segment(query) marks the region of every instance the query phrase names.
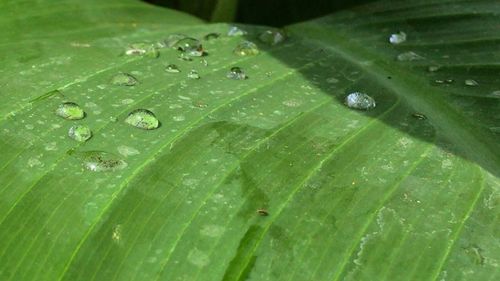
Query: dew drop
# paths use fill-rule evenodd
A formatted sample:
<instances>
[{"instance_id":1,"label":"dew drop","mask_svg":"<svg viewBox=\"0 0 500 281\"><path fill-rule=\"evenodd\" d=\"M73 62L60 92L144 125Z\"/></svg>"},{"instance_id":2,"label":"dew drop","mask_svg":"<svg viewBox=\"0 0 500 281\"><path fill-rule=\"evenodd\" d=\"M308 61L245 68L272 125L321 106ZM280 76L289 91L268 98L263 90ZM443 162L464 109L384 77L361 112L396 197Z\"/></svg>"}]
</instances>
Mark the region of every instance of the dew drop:
<instances>
[{"instance_id":1,"label":"dew drop","mask_svg":"<svg viewBox=\"0 0 500 281\"><path fill-rule=\"evenodd\" d=\"M75 125L70 128L68 132L68 136L72 139L80 142L84 142L91 138L92 137L92 133L89 127L85 125Z\"/></svg>"},{"instance_id":2,"label":"dew drop","mask_svg":"<svg viewBox=\"0 0 500 281\"><path fill-rule=\"evenodd\" d=\"M231 26L227 34L229 36L242 36L247 34L248 32L236 26Z\"/></svg>"},{"instance_id":3,"label":"dew drop","mask_svg":"<svg viewBox=\"0 0 500 281\"><path fill-rule=\"evenodd\" d=\"M397 32L399 33L391 34L389 38L389 42L392 44L400 44L406 41L407 37L406 33L401 31Z\"/></svg>"},{"instance_id":4,"label":"dew drop","mask_svg":"<svg viewBox=\"0 0 500 281\"><path fill-rule=\"evenodd\" d=\"M228 73L226 74L227 78L235 80L244 80L248 78L248 77L243 70L239 67L232 67Z\"/></svg>"},{"instance_id":5,"label":"dew drop","mask_svg":"<svg viewBox=\"0 0 500 281\"><path fill-rule=\"evenodd\" d=\"M135 77L130 74L126 73L118 73L112 77L111 82L113 85L126 86L133 86L137 84L139 82L138 81Z\"/></svg>"},{"instance_id":6,"label":"dew drop","mask_svg":"<svg viewBox=\"0 0 500 281\"><path fill-rule=\"evenodd\" d=\"M170 64L166 66L165 71L169 73L179 73L180 71L180 70L177 65L173 64Z\"/></svg>"},{"instance_id":7,"label":"dew drop","mask_svg":"<svg viewBox=\"0 0 500 281\"><path fill-rule=\"evenodd\" d=\"M252 42L248 41L242 41L236 46L233 52L235 54L239 56L250 56L259 54L259 50L256 44Z\"/></svg>"},{"instance_id":8,"label":"dew drop","mask_svg":"<svg viewBox=\"0 0 500 281\"><path fill-rule=\"evenodd\" d=\"M185 53L181 53L178 58L181 60L186 61L192 61L191 55L190 57L189 55Z\"/></svg>"},{"instance_id":9,"label":"dew drop","mask_svg":"<svg viewBox=\"0 0 500 281\"><path fill-rule=\"evenodd\" d=\"M125 118L125 123L126 123L135 127L138 128L146 130L151 130L155 129L159 127L159 121L154 114L154 113L146 109L137 109L131 112L130 112L126 119Z\"/></svg>"},{"instance_id":10,"label":"dew drop","mask_svg":"<svg viewBox=\"0 0 500 281\"><path fill-rule=\"evenodd\" d=\"M398 55L397 58L398 61L410 61L421 60L425 59L425 58L419 55L412 51L407 51L409 52L405 52Z\"/></svg>"},{"instance_id":11,"label":"dew drop","mask_svg":"<svg viewBox=\"0 0 500 281\"><path fill-rule=\"evenodd\" d=\"M118 156L112 153L107 152L103 151L92 151L76 152L73 150L69 150L68 154L80 159L83 163L84 168L90 171L99 172L103 172L119 170L125 168L128 164Z\"/></svg>"},{"instance_id":12,"label":"dew drop","mask_svg":"<svg viewBox=\"0 0 500 281\"><path fill-rule=\"evenodd\" d=\"M79 120L84 118L85 117L85 113L81 107L77 104L73 102L65 102L61 104L60 104L56 111L55 110L56 115L68 120Z\"/></svg>"},{"instance_id":13,"label":"dew drop","mask_svg":"<svg viewBox=\"0 0 500 281\"><path fill-rule=\"evenodd\" d=\"M416 112L414 113L412 113L412 117L417 118L415 119L424 120L428 118L424 115L424 114Z\"/></svg>"},{"instance_id":14,"label":"dew drop","mask_svg":"<svg viewBox=\"0 0 500 281\"><path fill-rule=\"evenodd\" d=\"M464 81L465 85L470 86L478 86L479 84L476 80L470 79L468 79Z\"/></svg>"},{"instance_id":15,"label":"dew drop","mask_svg":"<svg viewBox=\"0 0 500 281\"><path fill-rule=\"evenodd\" d=\"M267 30L261 33L258 38L262 42L272 46L276 45L283 42L286 38L286 34L281 30L275 29L271 30Z\"/></svg>"},{"instance_id":16,"label":"dew drop","mask_svg":"<svg viewBox=\"0 0 500 281\"><path fill-rule=\"evenodd\" d=\"M428 69L429 72L434 72L438 71L441 67L437 66L432 65L434 66L429 66Z\"/></svg>"},{"instance_id":17,"label":"dew drop","mask_svg":"<svg viewBox=\"0 0 500 281\"><path fill-rule=\"evenodd\" d=\"M357 92L353 92L346 96L345 100L345 104L350 108L366 110L371 109L376 107L376 103L374 99L368 95L363 93Z\"/></svg>"},{"instance_id":18,"label":"dew drop","mask_svg":"<svg viewBox=\"0 0 500 281\"><path fill-rule=\"evenodd\" d=\"M204 54L203 48L201 42L198 40L193 38L187 37L180 40L173 45L173 49L174 48L185 53L190 56L203 56Z\"/></svg>"},{"instance_id":19,"label":"dew drop","mask_svg":"<svg viewBox=\"0 0 500 281\"><path fill-rule=\"evenodd\" d=\"M193 79L200 79L200 77L197 71L195 70L191 70L187 75L188 78Z\"/></svg>"},{"instance_id":20,"label":"dew drop","mask_svg":"<svg viewBox=\"0 0 500 281\"><path fill-rule=\"evenodd\" d=\"M434 82L437 84L450 84L454 82L454 80L452 79L436 79Z\"/></svg>"},{"instance_id":21,"label":"dew drop","mask_svg":"<svg viewBox=\"0 0 500 281\"><path fill-rule=\"evenodd\" d=\"M155 58L159 57L160 54L158 50L155 46L154 44L148 43L134 43L130 45L129 45L126 51L126 55L131 55L146 56Z\"/></svg>"},{"instance_id":22,"label":"dew drop","mask_svg":"<svg viewBox=\"0 0 500 281\"><path fill-rule=\"evenodd\" d=\"M207 41L219 38L221 34L220 33L212 32L214 33L209 33L204 36L203 39Z\"/></svg>"},{"instance_id":23,"label":"dew drop","mask_svg":"<svg viewBox=\"0 0 500 281\"><path fill-rule=\"evenodd\" d=\"M171 48L179 41L183 39L188 37L188 36L181 34L172 34L168 36L167 39L164 40L162 45L166 47Z\"/></svg>"}]
</instances>

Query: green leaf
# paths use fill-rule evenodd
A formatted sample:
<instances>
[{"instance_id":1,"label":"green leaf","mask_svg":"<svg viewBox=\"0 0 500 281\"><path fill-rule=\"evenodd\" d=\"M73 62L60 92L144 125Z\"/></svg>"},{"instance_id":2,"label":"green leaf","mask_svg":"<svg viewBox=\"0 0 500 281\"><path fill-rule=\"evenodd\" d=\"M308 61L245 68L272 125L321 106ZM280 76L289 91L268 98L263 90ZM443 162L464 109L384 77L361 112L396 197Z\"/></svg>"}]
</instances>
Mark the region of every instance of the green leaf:
<instances>
[{"instance_id":1,"label":"green leaf","mask_svg":"<svg viewBox=\"0 0 500 281\"><path fill-rule=\"evenodd\" d=\"M492 1L384 1L285 28L291 37L281 45L267 46L256 39L264 27L242 26L248 33L247 38L227 36L228 24L205 24L191 16L133 1L39 1L3 1L0 5L0 161L0 280L390 280L498 280L500 256L500 194L499 93L500 89L498 35L500 5ZM209 56L180 61L178 50L152 47L172 34L182 33L198 39L211 32L222 33L220 38L201 42ZM376 99L377 107L368 111L350 109L343 103L347 93L361 91ZM83 120L66 120L53 113L62 102L75 102L86 112ZM242 39L257 42L261 54L239 58L232 51ZM123 121L136 109L148 109L148 126L141 129ZM92 138L80 143L67 136L69 128L82 124L92 129ZM125 55L126 47L138 43L151 47L143 57ZM240 67L249 79L233 80L225 77L232 67ZM138 80L117 86L110 81L122 72ZM408 34L405 43L390 45L388 37L400 31ZM182 72L176 73L164 71L168 64L176 64ZM201 79L187 78L189 71L196 70Z\"/></svg>"}]
</instances>

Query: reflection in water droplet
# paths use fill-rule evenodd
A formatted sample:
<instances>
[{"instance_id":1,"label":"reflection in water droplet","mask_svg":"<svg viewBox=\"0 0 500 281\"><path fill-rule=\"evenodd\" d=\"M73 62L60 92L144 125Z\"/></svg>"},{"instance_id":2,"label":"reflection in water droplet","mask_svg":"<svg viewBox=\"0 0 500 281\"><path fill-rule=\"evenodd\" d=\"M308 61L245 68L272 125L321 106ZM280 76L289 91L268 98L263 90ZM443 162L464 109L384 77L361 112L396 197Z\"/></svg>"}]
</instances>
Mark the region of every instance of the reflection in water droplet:
<instances>
[{"instance_id":1,"label":"reflection in water droplet","mask_svg":"<svg viewBox=\"0 0 500 281\"><path fill-rule=\"evenodd\" d=\"M219 38L221 34L220 33L212 32L214 33L209 33L204 36L203 39L207 41Z\"/></svg>"},{"instance_id":2,"label":"reflection in water droplet","mask_svg":"<svg viewBox=\"0 0 500 281\"><path fill-rule=\"evenodd\" d=\"M259 40L262 42L272 46L276 45L286 40L286 35L282 30L274 29L272 30L267 30L263 32L259 35Z\"/></svg>"},{"instance_id":3,"label":"reflection in water droplet","mask_svg":"<svg viewBox=\"0 0 500 281\"><path fill-rule=\"evenodd\" d=\"M80 142L84 142L91 138L92 134L91 130L88 126L84 125L75 125L70 128L68 132L68 136L72 139Z\"/></svg>"},{"instance_id":4,"label":"reflection in water droplet","mask_svg":"<svg viewBox=\"0 0 500 281\"><path fill-rule=\"evenodd\" d=\"M470 86L478 86L479 84L478 82L472 79L468 79L464 81L465 85Z\"/></svg>"},{"instance_id":5,"label":"reflection in water droplet","mask_svg":"<svg viewBox=\"0 0 500 281\"><path fill-rule=\"evenodd\" d=\"M203 53L203 48L201 43L199 40L192 38L188 37L180 40L174 44L173 48L174 48L187 54L187 55L194 56L203 56L204 52Z\"/></svg>"},{"instance_id":6,"label":"reflection in water droplet","mask_svg":"<svg viewBox=\"0 0 500 281\"><path fill-rule=\"evenodd\" d=\"M114 75L111 80L111 83L114 85L125 86L133 86L137 84L139 82L138 81L135 77L130 74L126 73L120 73L115 75Z\"/></svg>"},{"instance_id":7,"label":"reflection in water droplet","mask_svg":"<svg viewBox=\"0 0 500 281\"><path fill-rule=\"evenodd\" d=\"M187 75L188 78L193 79L200 79L200 77L197 71L195 70L191 70Z\"/></svg>"},{"instance_id":8,"label":"reflection in water droplet","mask_svg":"<svg viewBox=\"0 0 500 281\"><path fill-rule=\"evenodd\" d=\"M255 55L259 54L259 50L257 46L257 45L252 42L248 41L242 41L236 46L233 52L235 54L239 56L248 56Z\"/></svg>"},{"instance_id":9,"label":"reflection in water droplet","mask_svg":"<svg viewBox=\"0 0 500 281\"><path fill-rule=\"evenodd\" d=\"M429 66L428 69L429 72L434 72L438 71L441 67L437 66Z\"/></svg>"},{"instance_id":10,"label":"reflection in water droplet","mask_svg":"<svg viewBox=\"0 0 500 281\"><path fill-rule=\"evenodd\" d=\"M227 78L235 80L244 80L248 78L248 77L242 69L238 67L233 67L229 70L231 71L226 74Z\"/></svg>"},{"instance_id":11,"label":"reflection in water droplet","mask_svg":"<svg viewBox=\"0 0 500 281\"><path fill-rule=\"evenodd\" d=\"M425 59L425 58L419 55L412 51L407 51L409 52L405 52L398 55L397 58L398 61L410 61L421 60Z\"/></svg>"},{"instance_id":12,"label":"reflection in water droplet","mask_svg":"<svg viewBox=\"0 0 500 281\"><path fill-rule=\"evenodd\" d=\"M125 120L125 124L126 123L135 127L138 128L146 130L151 130L155 129L159 127L159 121L154 114L150 111L146 109L137 109L129 113L129 114Z\"/></svg>"},{"instance_id":13,"label":"reflection in water droplet","mask_svg":"<svg viewBox=\"0 0 500 281\"><path fill-rule=\"evenodd\" d=\"M407 36L405 32L399 31L398 33L392 34L391 34L389 38L389 42L392 44L400 44L406 41Z\"/></svg>"},{"instance_id":14,"label":"reflection in water droplet","mask_svg":"<svg viewBox=\"0 0 500 281\"><path fill-rule=\"evenodd\" d=\"M154 44L148 43L134 43L130 45L129 45L126 51L126 55L140 55L140 56L144 55L149 57L158 58L160 54L158 50L155 46Z\"/></svg>"},{"instance_id":15,"label":"reflection in water droplet","mask_svg":"<svg viewBox=\"0 0 500 281\"><path fill-rule=\"evenodd\" d=\"M89 151L77 152L73 150L69 150L68 154L77 158L81 160L83 164L84 168L90 171L99 172L113 171L125 168L128 164L118 156L114 154L108 152L102 151Z\"/></svg>"},{"instance_id":16,"label":"reflection in water droplet","mask_svg":"<svg viewBox=\"0 0 500 281\"><path fill-rule=\"evenodd\" d=\"M366 110L371 109L376 107L376 103L374 99L368 95L363 93L358 92L354 92L345 97L345 101L346 105L351 108L358 109Z\"/></svg>"},{"instance_id":17,"label":"reflection in water droplet","mask_svg":"<svg viewBox=\"0 0 500 281\"><path fill-rule=\"evenodd\" d=\"M244 30L243 30L236 26L231 26L229 30L227 35L230 36L242 36L247 34L248 33Z\"/></svg>"},{"instance_id":18,"label":"reflection in water droplet","mask_svg":"<svg viewBox=\"0 0 500 281\"><path fill-rule=\"evenodd\" d=\"M85 113L81 107L77 104L73 102L65 102L61 104L60 104L58 108L55 111L56 115L68 120L79 120L84 118L85 117Z\"/></svg>"},{"instance_id":19,"label":"reflection in water droplet","mask_svg":"<svg viewBox=\"0 0 500 281\"><path fill-rule=\"evenodd\" d=\"M171 73L179 73L180 71L180 70L177 65L173 64L170 64L166 66L165 71Z\"/></svg>"}]
</instances>

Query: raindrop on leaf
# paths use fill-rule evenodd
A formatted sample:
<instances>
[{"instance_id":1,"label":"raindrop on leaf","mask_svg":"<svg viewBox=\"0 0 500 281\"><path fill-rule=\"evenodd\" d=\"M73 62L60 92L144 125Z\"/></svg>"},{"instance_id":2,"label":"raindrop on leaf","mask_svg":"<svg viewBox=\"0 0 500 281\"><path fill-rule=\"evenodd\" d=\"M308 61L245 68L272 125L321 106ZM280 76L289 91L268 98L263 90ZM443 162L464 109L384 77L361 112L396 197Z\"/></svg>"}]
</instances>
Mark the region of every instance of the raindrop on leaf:
<instances>
[{"instance_id":1,"label":"raindrop on leaf","mask_svg":"<svg viewBox=\"0 0 500 281\"><path fill-rule=\"evenodd\" d=\"M248 78L248 77L243 70L239 67L232 67L228 73L227 74L227 78L235 80L244 80Z\"/></svg>"},{"instance_id":2,"label":"raindrop on leaf","mask_svg":"<svg viewBox=\"0 0 500 281\"><path fill-rule=\"evenodd\" d=\"M89 127L85 125L75 125L70 128L68 132L68 136L72 139L80 142L84 142L91 138L92 137L92 133Z\"/></svg>"},{"instance_id":3,"label":"raindrop on leaf","mask_svg":"<svg viewBox=\"0 0 500 281\"><path fill-rule=\"evenodd\" d=\"M239 56L250 56L259 54L259 50L256 44L252 42L248 41L242 41L236 46L233 52L235 54Z\"/></svg>"},{"instance_id":4,"label":"raindrop on leaf","mask_svg":"<svg viewBox=\"0 0 500 281\"><path fill-rule=\"evenodd\" d=\"M476 80L470 79L468 79L464 81L465 85L470 86L478 86L479 84Z\"/></svg>"},{"instance_id":5,"label":"raindrop on leaf","mask_svg":"<svg viewBox=\"0 0 500 281\"><path fill-rule=\"evenodd\" d=\"M133 86L137 84L139 82L138 81L135 77L130 74L124 73L120 73L115 75L114 75L111 80L111 83L114 85L125 86Z\"/></svg>"},{"instance_id":6,"label":"raindrop on leaf","mask_svg":"<svg viewBox=\"0 0 500 281\"><path fill-rule=\"evenodd\" d=\"M126 123L140 129L148 130L152 130L155 129L159 127L159 121L154 114L154 113L146 109L137 109L131 112L130 112L126 119L125 118L125 123Z\"/></svg>"},{"instance_id":7,"label":"raindrop on leaf","mask_svg":"<svg viewBox=\"0 0 500 281\"><path fill-rule=\"evenodd\" d=\"M77 104L73 102L65 102L61 104L60 104L56 111L55 110L56 115L68 120L79 120L84 118L85 117L85 113L81 107Z\"/></svg>"},{"instance_id":8,"label":"raindrop on leaf","mask_svg":"<svg viewBox=\"0 0 500 281\"><path fill-rule=\"evenodd\" d=\"M247 34L248 33L244 30L243 30L236 26L231 26L227 34L229 36L242 36Z\"/></svg>"},{"instance_id":9,"label":"raindrop on leaf","mask_svg":"<svg viewBox=\"0 0 500 281\"><path fill-rule=\"evenodd\" d=\"M180 70L177 65L173 64L170 64L166 66L165 71L171 73L179 73L180 71Z\"/></svg>"},{"instance_id":10,"label":"raindrop on leaf","mask_svg":"<svg viewBox=\"0 0 500 281\"><path fill-rule=\"evenodd\" d=\"M410 61L421 60L425 59L425 58L419 55L412 51L407 51L409 52L405 52L398 55L397 58L398 61Z\"/></svg>"},{"instance_id":11,"label":"raindrop on leaf","mask_svg":"<svg viewBox=\"0 0 500 281\"><path fill-rule=\"evenodd\" d=\"M399 33L391 34L389 38L389 42L392 44L400 44L406 41L407 37L406 33L401 31L397 32Z\"/></svg>"},{"instance_id":12,"label":"raindrop on leaf","mask_svg":"<svg viewBox=\"0 0 500 281\"><path fill-rule=\"evenodd\" d=\"M77 158L81 160L85 169L96 172L103 172L119 170L124 168L128 165L125 161L115 154L103 151L92 151L76 152L73 150L69 150L68 154Z\"/></svg>"},{"instance_id":13,"label":"raindrop on leaf","mask_svg":"<svg viewBox=\"0 0 500 281\"><path fill-rule=\"evenodd\" d=\"M348 107L356 109L368 110L376 107L376 103L374 99L368 95L364 93L357 92L353 92L346 96L345 101L345 103Z\"/></svg>"},{"instance_id":14,"label":"raindrop on leaf","mask_svg":"<svg viewBox=\"0 0 500 281\"><path fill-rule=\"evenodd\" d=\"M193 79L200 79L200 77L197 71L195 70L191 70L187 75L188 78Z\"/></svg>"},{"instance_id":15,"label":"raindrop on leaf","mask_svg":"<svg viewBox=\"0 0 500 281\"><path fill-rule=\"evenodd\" d=\"M259 40L262 42L272 46L276 45L283 42L286 38L286 34L282 31L280 30L274 29L272 30L267 30L263 32L259 35Z\"/></svg>"}]
</instances>

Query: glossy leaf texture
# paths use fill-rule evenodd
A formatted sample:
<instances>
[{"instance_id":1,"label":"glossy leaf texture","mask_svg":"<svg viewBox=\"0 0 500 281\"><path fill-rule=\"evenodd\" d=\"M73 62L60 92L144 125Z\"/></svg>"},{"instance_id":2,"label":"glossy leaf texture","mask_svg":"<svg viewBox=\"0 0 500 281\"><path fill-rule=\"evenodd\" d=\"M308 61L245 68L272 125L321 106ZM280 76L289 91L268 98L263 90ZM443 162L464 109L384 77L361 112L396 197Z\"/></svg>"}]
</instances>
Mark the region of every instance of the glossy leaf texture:
<instances>
[{"instance_id":1,"label":"glossy leaf texture","mask_svg":"<svg viewBox=\"0 0 500 281\"><path fill-rule=\"evenodd\" d=\"M39 1L5 1L0 4L0 222L0 280L88 280L499 280L500 253L499 107L500 89L498 35L500 4L493 1L384 1L286 27L288 40L270 47L257 39L267 27L239 26L248 32L245 36L227 36L230 24L206 24L188 15L134 1ZM220 37L201 41L205 56L179 60L179 51L159 45L173 33L201 39L208 33L221 33ZM351 109L343 101L350 92L364 92L376 101L376 107L367 111ZM256 43L261 52L251 56L236 56L233 51L243 39ZM76 141L68 136L68 129L81 124L93 132L87 141ZM80 119L67 120L54 113L61 104L71 102ZM228 79L232 67L239 67L247 79ZM406 33L404 43L390 44L390 35ZM137 56L130 46L147 46L145 53Z\"/></svg>"}]
</instances>

